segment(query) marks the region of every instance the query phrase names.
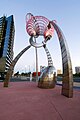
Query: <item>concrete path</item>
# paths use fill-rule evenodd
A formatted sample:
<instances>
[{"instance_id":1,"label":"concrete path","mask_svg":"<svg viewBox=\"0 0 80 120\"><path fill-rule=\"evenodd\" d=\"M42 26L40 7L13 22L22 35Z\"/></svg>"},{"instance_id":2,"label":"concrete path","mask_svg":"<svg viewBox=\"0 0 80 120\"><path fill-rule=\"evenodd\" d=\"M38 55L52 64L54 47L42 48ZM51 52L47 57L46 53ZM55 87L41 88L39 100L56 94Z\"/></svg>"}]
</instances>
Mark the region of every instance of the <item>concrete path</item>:
<instances>
[{"instance_id":1,"label":"concrete path","mask_svg":"<svg viewBox=\"0 0 80 120\"><path fill-rule=\"evenodd\" d=\"M3 84L4 83L0 82L0 120L80 120L80 90L74 90L74 97L72 98L68 98L66 97L61 95L61 86L57 86L53 89L42 89L38 88L36 83L34 82L10 82L10 86L7 88L3 88Z\"/></svg>"}]
</instances>

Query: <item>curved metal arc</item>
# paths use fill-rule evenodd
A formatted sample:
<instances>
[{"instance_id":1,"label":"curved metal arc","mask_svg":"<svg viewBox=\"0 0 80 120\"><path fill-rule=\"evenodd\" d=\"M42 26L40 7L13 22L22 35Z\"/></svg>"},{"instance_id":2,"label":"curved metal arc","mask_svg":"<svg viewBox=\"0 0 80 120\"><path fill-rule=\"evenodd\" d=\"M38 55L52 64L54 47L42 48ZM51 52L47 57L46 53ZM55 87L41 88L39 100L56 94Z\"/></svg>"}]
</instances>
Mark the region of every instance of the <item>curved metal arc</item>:
<instances>
[{"instance_id":1,"label":"curved metal arc","mask_svg":"<svg viewBox=\"0 0 80 120\"><path fill-rule=\"evenodd\" d=\"M25 51L26 52L31 46L32 45L30 45L26 47L15 57L15 59L13 60L14 66Z\"/></svg>"},{"instance_id":2,"label":"curved metal arc","mask_svg":"<svg viewBox=\"0 0 80 120\"><path fill-rule=\"evenodd\" d=\"M67 43L62 31L58 26L57 24L52 21L51 22L51 23L56 31L58 36L60 45L62 58L63 72L63 79L62 83L63 81L62 88L62 94L68 97L73 97L73 78L72 67L70 55Z\"/></svg>"},{"instance_id":3,"label":"curved metal arc","mask_svg":"<svg viewBox=\"0 0 80 120\"><path fill-rule=\"evenodd\" d=\"M30 45L28 46L21 51L15 58L12 62L10 66L8 71L7 72L6 77L4 81L4 87L8 87L9 81L12 75L15 65L19 59L24 53L25 52L32 46Z\"/></svg>"},{"instance_id":4,"label":"curved metal arc","mask_svg":"<svg viewBox=\"0 0 80 120\"><path fill-rule=\"evenodd\" d=\"M62 31L58 26L56 23L52 22L51 22L54 27L56 31L58 36L61 49L62 61L63 65L65 62L71 63L67 65L69 66L67 67L71 68L71 69L68 69L72 71L72 70L71 60L69 51L67 43ZM63 74L65 74L64 68L64 64L63 67ZM67 61L64 61L64 57L66 60Z\"/></svg>"}]
</instances>

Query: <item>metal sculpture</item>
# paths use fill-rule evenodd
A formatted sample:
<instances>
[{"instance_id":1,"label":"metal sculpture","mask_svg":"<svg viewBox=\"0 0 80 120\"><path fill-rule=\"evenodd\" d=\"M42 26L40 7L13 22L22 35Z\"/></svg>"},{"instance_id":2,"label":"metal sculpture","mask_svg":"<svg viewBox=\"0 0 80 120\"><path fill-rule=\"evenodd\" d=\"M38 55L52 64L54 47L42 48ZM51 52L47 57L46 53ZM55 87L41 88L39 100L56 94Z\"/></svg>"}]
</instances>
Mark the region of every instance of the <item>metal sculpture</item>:
<instances>
[{"instance_id":1,"label":"metal sculpture","mask_svg":"<svg viewBox=\"0 0 80 120\"><path fill-rule=\"evenodd\" d=\"M49 51L46 46L46 44L43 46L47 55L48 62L48 66L53 66L53 62Z\"/></svg>"},{"instance_id":2,"label":"metal sculpture","mask_svg":"<svg viewBox=\"0 0 80 120\"><path fill-rule=\"evenodd\" d=\"M62 90L62 95L64 95L70 98L71 97L73 97L73 78L72 69L71 60L68 47L66 41L66 40L61 30L55 22L53 21L48 20L46 17L42 16L34 16L30 13L28 13L26 17L26 28L27 32L30 36L30 44L32 45L30 45L21 51L18 55L13 61L7 73L6 78L4 82L4 87L8 87L8 83L10 78L12 74L12 72L16 63L23 53L28 50L31 46L34 46L35 48L44 47L48 40L50 40L54 32L54 28L56 30L59 40L61 51L62 59L63 75ZM44 39L41 43L37 43L36 40L39 36L43 36L43 40ZM48 74L53 69L51 65L51 69L50 70L50 66L48 66L47 69L44 70L44 74L46 74L48 70ZM45 88L44 84L43 87L44 88ZM49 88L49 83L48 86ZM44 76L43 74L42 76ZM45 49L46 51L46 48ZM49 61L49 58L48 59Z\"/></svg>"},{"instance_id":3,"label":"metal sculpture","mask_svg":"<svg viewBox=\"0 0 80 120\"><path fill-rule=\"evenodd\" d=\"M51 38L55 28L56 31L58 36L61 49L62 60L63 74L62 92L62 94L70 98L71 97L73 97L73 78L72 69L71 60L68 47L65 39L63 34L61 30L58 26L54 21L50 21L46 18L42 16L34 16L31 13L27 14L27 21L26 28L28 33L31 37L30 40L30 44L33 46L39 48L37 47L41 47L45 44L46 44L47 41L51 39L49 38ZM44 41L41 42L43 43L36 43L33 39L33 38L37 38L38 36L42 35L44 37Z\"/></svg>"},{"instance_id":4,"label":"metal sculpture","mask_svg":"<svg viewBox=\"0 0 80 120\"><path fill-rule=\"evenodd\" d=\"M54 30L54 28L52 24L50 24L50 22L46 17L42 16L34 16L30 13L28 13L26 17L27 21L26 19L26 27L27 33L31 36L30 40L30 44L33 46L38 48L43 46L49 39L50 41L51 36L52 37ZM43 41L40 43L36 43L33 39L37 38L38 37L40 36L43 36L44 37L44 41Z\"/></svg>"},{"instance_id":5,"label":"metal sculpture","mask_svg":"<svg viewBox=\"0 0 80 120\"><path fill-rule=\"evenodd\" d=\"M12 75L14 68L16 64L19 59L23 54L25 52L32 46L30 45L28 46L21 51L15 58L12 62L10 66L8 71L7 72L4 82L4 87L8 87L10 79Z\"/></svg>"},{"instance_id":6,"label":"metal sculpture","mask_svg":"<svg viewBox=\"0 0 80 120\"><path fill-rule=\"evenodd\" d=\"M44 46L43 46L47 55L48 62L48 66L45 68L44 69L41 73L40 78L39 76L38 87L43 88L54 88L56 83L56 73L54 65L53 67L53 62L50 54L45 44Z\"/></svg>"},{"instance_id":7,"label":"metal sculpture","mask_svg":"<svg viewBox=\"0 0 80 120\"><path fill-rule=\"evenodd\" d=\"M62 87L62 94L70 98L73 97L73 76L72 67L70 55L67 43L65 38L61 30L58 26L54 21L49 22L52 24L57 33L59 40L61 50L62 60L63 72Z\"/></svg>"},{"instance_id":8,"label":"metal sculpture","mask_svg":"<svg viewBox=\"0 0 80 120\"><path fill-rule=\"evenodd\" d=\"M41 87L47 88L51 88L55 86L54 77L55 79L54 75L53 77L54 71L53 67L54 68L50 63L52 62L49 60L52 56L48 56L48 53L49 53L47 49L45 44L46 44L47 41L52 37L54 29L52 25L50 23L49 25L49 20L46 18L42 16L33 16L31 13L27 14L27 18L26 29L28 33L31 37L30 38L30 43L33 47L37 48L45 46L44 48L46 49L44 50L48 52L47 54L48 58L48 62L50 62L48 67L43 71L43 74L42 72L38 82L38 86ZM43 36L44 40L44 41L41 42L43 43L39 43L35 42L35 39L40 36ZM38 81L38 77L36 75L36 77ZM38 72L36 69L36 73L38 73ZM38 61L37 58L36 61ZM37 69L37 67L35 68Z\"/></svg>"}]
</instances>

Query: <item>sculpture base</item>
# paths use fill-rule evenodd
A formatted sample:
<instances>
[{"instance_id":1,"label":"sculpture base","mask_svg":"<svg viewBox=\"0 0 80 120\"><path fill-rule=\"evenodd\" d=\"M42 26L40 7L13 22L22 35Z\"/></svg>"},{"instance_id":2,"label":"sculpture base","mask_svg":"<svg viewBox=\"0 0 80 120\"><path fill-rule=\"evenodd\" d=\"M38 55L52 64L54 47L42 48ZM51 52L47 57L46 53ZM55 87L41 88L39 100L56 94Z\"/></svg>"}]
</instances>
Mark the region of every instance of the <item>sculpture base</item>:
<instances>
[{"instance_id":1,"label":"sculpture base","mask_svg":"<svg viewBox=\"0 0 80 120\"><path fill-rule=\"evenodd\" d=\"M4 87L8 87L8 83L6 81L3 86Z\"/></svg>"},{"instance_id":2,"label":"sculpture base","mask_svg":"<svg viewBox=\"0 0 80 120\"><path fill-rule=\"evenodd\" d=\"M61 94L69 98L72 98L73 96L73 89L63 89L62 87L62 93Z\"/></svg>"},{"instance_id":3,"label":"sculpture base","mask_svg":"<svg viewBox=\"0 0 80 120\"><path fill-rule=\"evenodd\" d=\"M46 81L40 82L39 80L38 85L38 87L41 88L48 89L56 87L55 86L55 82L53 81Z\"/></svg>"}]
</instances>

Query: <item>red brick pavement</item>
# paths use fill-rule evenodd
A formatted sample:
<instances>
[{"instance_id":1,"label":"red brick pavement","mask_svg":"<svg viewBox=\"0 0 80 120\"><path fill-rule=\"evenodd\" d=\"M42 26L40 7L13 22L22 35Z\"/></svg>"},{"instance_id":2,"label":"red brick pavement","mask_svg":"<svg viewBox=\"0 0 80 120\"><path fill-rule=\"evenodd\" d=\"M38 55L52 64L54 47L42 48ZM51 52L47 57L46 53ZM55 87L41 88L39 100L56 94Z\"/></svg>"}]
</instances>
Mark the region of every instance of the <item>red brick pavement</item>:
<instances>
[{"instance_id":1,"label":"red brick pavement","mask_svg":"<svg viewBox=\"0 0 80 120\"><path fill-rule=\"evenodd\" d=\"M7 88L3 88L3 84L4 83L0 82L0 120L80 120L80 90L74 90L74 97L72 98L68 98L64 96L61 95L61 86L57 86L53 89L42 89L38 88L36 83L32 82L10 82L10 86Z\"/></svg>"}]
</instances>

